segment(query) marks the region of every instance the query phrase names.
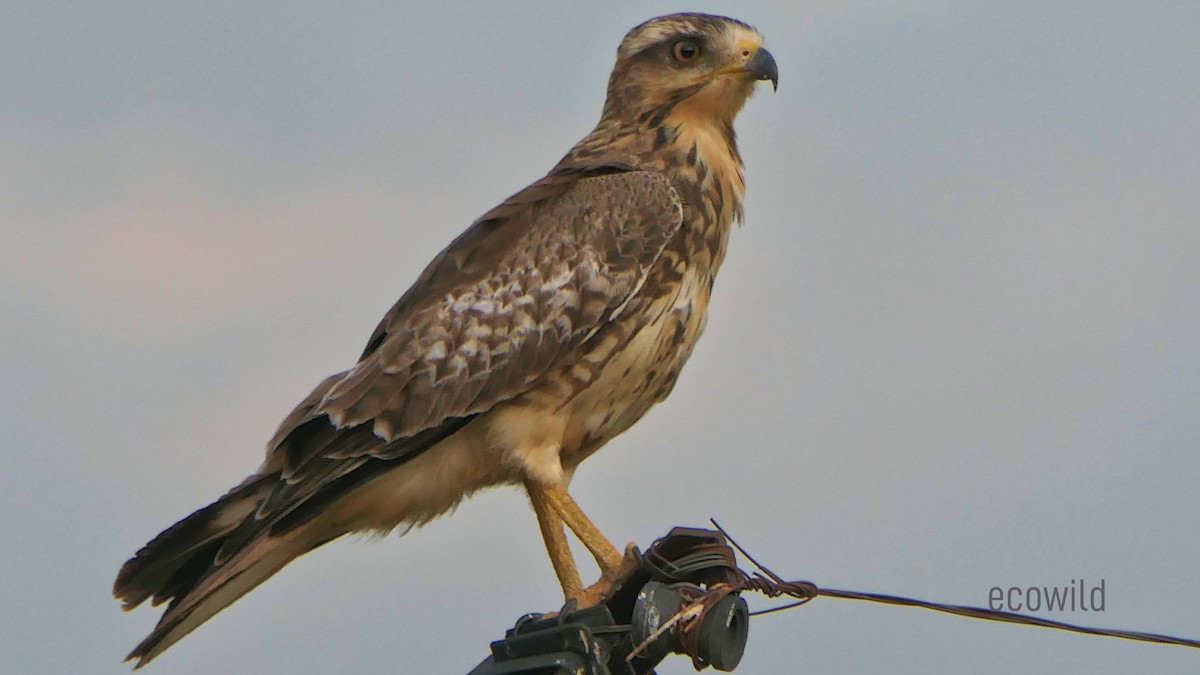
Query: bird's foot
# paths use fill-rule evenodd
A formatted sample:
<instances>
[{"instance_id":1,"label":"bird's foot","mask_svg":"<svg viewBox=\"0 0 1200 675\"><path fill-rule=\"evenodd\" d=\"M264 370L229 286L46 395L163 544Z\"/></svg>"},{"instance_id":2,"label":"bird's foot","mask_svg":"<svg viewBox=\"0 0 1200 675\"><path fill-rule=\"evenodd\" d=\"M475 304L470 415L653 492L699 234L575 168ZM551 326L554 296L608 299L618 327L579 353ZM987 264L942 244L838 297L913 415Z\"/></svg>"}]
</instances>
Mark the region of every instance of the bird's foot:
<instances>
[{"instance_id":1,"label":"bird's foot","mask_svg":"<svg viewBox=\"0 0 1200 675\"><path fill-rule=\"evenodd\" d=\"M611 566L606 565L601 568L601 575L598 581L575 594L568 600L568 604L574 603L576 609L591 607L602 603L612 596L614 592L620 588L638 568L639 560L635 542L630 542L626 547L624 556Z\"/></svg>"}]
</instances>

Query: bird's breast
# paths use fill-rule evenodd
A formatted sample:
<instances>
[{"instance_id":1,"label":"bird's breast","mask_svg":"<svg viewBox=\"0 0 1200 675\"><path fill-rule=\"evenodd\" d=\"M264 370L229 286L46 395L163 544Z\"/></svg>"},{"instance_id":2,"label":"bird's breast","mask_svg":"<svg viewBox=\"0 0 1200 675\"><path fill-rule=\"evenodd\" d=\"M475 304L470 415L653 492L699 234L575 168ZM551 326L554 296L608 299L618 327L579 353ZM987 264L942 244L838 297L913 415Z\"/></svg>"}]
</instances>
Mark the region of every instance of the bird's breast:
<instances>
[{"instance_id":1,"label":"bird's breast","mask_svg":"<svg viewBox=\"0 0 1200 675\"><path fill-rule=\"evenodd\" d=\"M648 281L648 285L661 284L657 289L645 288L651 299L635 313L620 319L605 334L599 334L585 357L571 368L564 379L572 389L563 410L568 420L562 460L569 468L630 427L654 405L669 394L703 330L707 314L710 279L703 271L692 266L668 282Z\"/></svg>"}]
</instances>

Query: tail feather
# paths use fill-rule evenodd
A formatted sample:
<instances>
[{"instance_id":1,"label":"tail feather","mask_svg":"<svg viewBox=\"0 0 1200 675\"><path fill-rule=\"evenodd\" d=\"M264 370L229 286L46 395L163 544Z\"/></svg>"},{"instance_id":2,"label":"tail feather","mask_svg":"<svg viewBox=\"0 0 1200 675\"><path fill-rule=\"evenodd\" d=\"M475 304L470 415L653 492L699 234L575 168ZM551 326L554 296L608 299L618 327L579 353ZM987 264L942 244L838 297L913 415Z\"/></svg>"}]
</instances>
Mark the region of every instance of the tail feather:
<instances>
[{"instance_id":1,"label":"tail feather","mask_svg":"<svg viewBox=\"0 0 1200 675\"><path fill-rule=\"evenodd\" d=\"M223 565L209 568L199 579L197 584L184 595L176 597L151 633L131 651L126 660L136 660L135 669L143 666L223 609L256 587L295 558L339 536L320 536L310 528L300 528L279 536L263 535L251 542Z\"/></svg>"},{"instance_id":2,"label":"tail feather","mask_svg":"<svg viewBox=\"0 0 1200 675\"><path fill-rule=\"evenodd\" d=\"M123 601L123 608L128 611L150 598L155 606L170 599L186 588L186 579L202 572L212 557L206 553L240 525L267 496L278 479L275 475L267 476L256 475L251 477L215 502L193 513L161 533L146 545L121 567L113 587L114 596ZM196 561L205 561L202 566Z\"/></svg>"},{"instance_id":3,"label":"tail feather","mask_svg":"<svg viewBox=\"0 0 1200 675\"><path fill-rule=\"evenodd\" d=\"M169 600L170 604L151 634L130 653L126 660L138 660L134 668L139 668L224 608L254 588L295 558L339 536L322 531L316 522L281 533L270 533L270 522L257 520L254 515L259 506L281 482L278 473L253 476L215 502L195 512L158 535L122 566L114 585L113 594L123 602L124 609L129 610L149 599L155 605ZM226 547L234 533L239 533L237 547ZM219 556L224 546L229 554Z\"/></svg>"},{"instance_id":4,"label":"tail feather","mask_svg":"<svg viewBox=\"0 0 1200 675\"><path fill-rule=\"evenodd\" d=\"M338 430L332 434L305 434L291 440L282 430L293 423L286 420L273 446L280 452L269 456L263 469L221 498L162 532L121 567L112 590L127 611L150 599L154 605L169 601L168 607L152 632L127 657L141 667L208 619L267 579L295 558L358 527L354 522L336 524L323 516L333 504L381 476L399 468L414 457L461 429L472 417L450 419L438 427L390 444L372 434L370 424ZM360 454L350 457L316 457L303 466L303 475L288 477L285 461L279 458L292 441L303 445L319 438L329 451L356 447ZM404 514L395 514L396 523L407 522ZM312 408L308 401L296 410Z\"/></svg>"}]
</instances>

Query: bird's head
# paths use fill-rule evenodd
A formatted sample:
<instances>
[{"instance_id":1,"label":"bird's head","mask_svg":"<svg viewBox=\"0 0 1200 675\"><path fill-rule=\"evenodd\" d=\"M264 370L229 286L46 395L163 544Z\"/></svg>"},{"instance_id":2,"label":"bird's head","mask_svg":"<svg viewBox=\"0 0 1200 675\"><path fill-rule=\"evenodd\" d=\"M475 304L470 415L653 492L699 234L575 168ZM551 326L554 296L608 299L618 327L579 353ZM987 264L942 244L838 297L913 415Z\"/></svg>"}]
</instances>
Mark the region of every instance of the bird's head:
<instances>
[{"instance_id":1,"label":"bird's head","mask_svg":"<svg viewBox=\"0 0 1200 675\"><path fill-rule=\"evenodd\" d=\"M777 87L778 71L774 57L762 46L763 36L754 27L735 19L707 14L683 13L654 18L632 29L624 38L618 50L617 61L609 81L605 117L645 122L656 117L659 121L682 108L686 108L687 114L707 118L712 122L730 124L759 81L769 81Z\"/></svg>"}]
</instances>

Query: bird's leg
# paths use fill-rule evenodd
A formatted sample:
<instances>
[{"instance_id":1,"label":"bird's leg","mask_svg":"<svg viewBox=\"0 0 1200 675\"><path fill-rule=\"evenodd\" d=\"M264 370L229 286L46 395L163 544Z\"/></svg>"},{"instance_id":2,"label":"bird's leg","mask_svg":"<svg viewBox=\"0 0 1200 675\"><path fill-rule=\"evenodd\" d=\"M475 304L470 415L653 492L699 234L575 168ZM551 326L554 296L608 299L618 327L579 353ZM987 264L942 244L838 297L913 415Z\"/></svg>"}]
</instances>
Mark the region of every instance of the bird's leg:
<instances>
[{"instance_id":1,"label":"bird's leg","mask_svg":"<svg viewBox=\"0 0 1200 675\"><path fill-rule=\"evenodd\" d=\"M592 555L603 573L620 567L623 557L621 553L599 530L586 515L563 486L544 486L543 490L549 505L578 538Z\"/></svg>"},{"instance_id":2,"label":"bird's leg","mask_svg":"<svg viewBox=\"0 0 1200 675\"><path fill-rule=\"evenodd\" d=\"M600 579L594 584L569 597L575 600L579 607L588 607L601 603L637 566L637 557L633 554L632 543L624 555L604 536L585 514L563 486L543 486L542 489L549 505L580 540L594 557L601 572Z\"/></svg>"},{"instance_id":3,"label":"bird's leg","mask_svg":"<svg viewBox=\"0 0 1200 675\"><path fill-rule=\"evenodd\" d=\"M558 578L565 597L568 601L579 596L583 588L582 583L566 538L562 520L549 503L545 493L546 488L531 480L524 483L536 516L538 523L551 563Z\"/></svg>"}]
</instances>

